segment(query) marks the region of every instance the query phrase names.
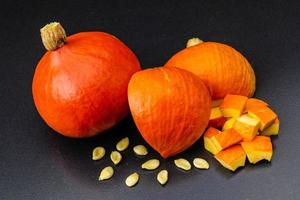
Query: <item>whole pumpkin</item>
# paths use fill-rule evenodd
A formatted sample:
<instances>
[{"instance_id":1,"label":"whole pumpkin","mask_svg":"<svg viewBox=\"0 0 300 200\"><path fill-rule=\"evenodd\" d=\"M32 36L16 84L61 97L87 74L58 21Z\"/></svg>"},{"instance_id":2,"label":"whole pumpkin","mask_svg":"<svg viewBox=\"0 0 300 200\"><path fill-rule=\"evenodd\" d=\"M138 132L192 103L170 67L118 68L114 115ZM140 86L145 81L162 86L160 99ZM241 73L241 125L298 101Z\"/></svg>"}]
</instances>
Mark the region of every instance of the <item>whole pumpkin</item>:
<instances>
[{"instance_id":1,"label":"whole pumpkin","mask_svg":"<svg viewBox=\"0 0 300 200\"><path fill-rule=\"evenodd\" d=\"M133 73L141 69L138 59L128 47L117 38L107 33L101 32L82 32L66 37L65 32L61 25L55 22L47 25L41 29L41 35L44 45L48 51L44 55L39 62L36 68L32 85L32 91L35 104L39 113L48 125L55 130L65 136L79 138L93 136L111 127L127 115L129 111L127 96L127 89L128 83Z\"/></svg>"},{"instance_id":2,"label":"whole pumpkin","mask_svg":"<svg viewBox=\"0 0 300 200\"><path fill-rule=\"evenodd\" d=\"M198 39L194 38L188 41L188 47L180 51L170 58L165 65L185 69L199 76L209 88L213 100L224 98L228 94L234 94L252 97L255 91L255 84L256 80L254 71L245 57L235 49L227 45L215 42L204 42Z\"/></svg>"},{"instance_id":3,"label":"whole pumpkin","mask_svg":"<svg viewBox=\"0 0 300 200\"><path fill-rule=\"evenodd\" d=\"M128 91L128 99L131 112L136 125L146 142L151 146L165 158L175 155L185 150L197 141L207 126L210 114L211 98L206 86L198 77L188 71L172 67L161 67L141 71L134 74L129 82Z\"/></svg>"}]
</instances>

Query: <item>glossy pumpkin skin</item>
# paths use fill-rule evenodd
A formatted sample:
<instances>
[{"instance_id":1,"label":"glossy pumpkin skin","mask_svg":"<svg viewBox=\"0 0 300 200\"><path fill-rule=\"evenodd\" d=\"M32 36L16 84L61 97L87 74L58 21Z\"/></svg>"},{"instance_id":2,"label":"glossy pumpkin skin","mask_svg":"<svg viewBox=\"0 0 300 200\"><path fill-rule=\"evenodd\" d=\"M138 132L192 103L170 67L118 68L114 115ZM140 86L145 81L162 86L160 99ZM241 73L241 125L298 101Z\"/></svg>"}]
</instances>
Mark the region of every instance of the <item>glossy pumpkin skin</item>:
<instances>
[{"instance_id":1,"label":"glossy pumpkin skin","mask_svg":"<svg viewBox=\"0 0 300 200\"><path fill-rule=\"evenodd\" d=\"M224 98L228 94L236 94L251 97L255 91L255 84L256 80L254 72L251 66L244 56L230 46L215 42L205 42L189 47L180 51L170 58L165 65L168 66L176 67L185 69L195 74L201 78L209 88L213 100Z\"/></svg>"},{"instance_id":2,"label":"glossy pumpkin skin","mask_svg":"<svg viewBox=\"0 0 300 200\"><path fill-rule=\"evenodd\" d=\"M185 150L197 141L207 126L210 114L211 98L206 86L198 77L188 71L176 68L161 67L141 71L134 74L129 82L128 91L129 106L136 125L145 140L157 151L165 158L175 155Z\"/></svg>"},{"instance_id":3,"label":"glossy pumpkin skin","mask_svg":"<svg viewBox=\"0 0 300 200\"><path fill-rule=\"evenodd\" d=\"M108 129L114 125L128 114L127 88L129 80L134 73L140 69L140 65L138 60L132 51L123 43L115 37L109 34L101 32L83 32L67 37L67 43L54 51L48 51L41 59L36 68L32 85L33 98L38 112L49 126L58 132L66 136L76 138L89 137Z\"/></svg>"}]
</instances>

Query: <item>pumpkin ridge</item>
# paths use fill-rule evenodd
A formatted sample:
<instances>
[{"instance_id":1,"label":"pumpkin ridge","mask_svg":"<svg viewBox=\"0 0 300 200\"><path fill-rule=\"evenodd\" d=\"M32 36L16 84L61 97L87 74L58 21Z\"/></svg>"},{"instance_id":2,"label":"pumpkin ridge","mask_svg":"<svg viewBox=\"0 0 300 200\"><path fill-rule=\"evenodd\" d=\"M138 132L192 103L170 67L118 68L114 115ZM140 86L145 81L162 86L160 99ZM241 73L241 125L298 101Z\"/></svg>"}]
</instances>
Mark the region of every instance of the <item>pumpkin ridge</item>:
<instances>
[{"instance_id":1,"label":"pumpkin ridge","mask_svg":"<svg viewBox=\"0 0 300 200\"><path fill-rule=\"evenodd\" d=\"M188 109L188 97L189 93L187 85L185 79L184 75L180 73L177 73L181 80L182 85L184 89L183 88L182 92L186 93L181 95L184 97L183 101L184 109L182 114L183 118L181 122L181 124L180 128L178 132L183 132L185 128L184 126L186 121L186 116ZM179 141L180 140L180 136L178 133L175 138L175 141ZM177 143L176 146L178 148L179 148L181 143Z\"/></svg>"},{"instance_id":2,"label":"pumpkin ridge","mask_svg":"<svg viewBox=\"0 0 300 200\"><path fill-rule=\"evenodd\" d=\"M165 107L164 112L166 116L165 115L165 119L166 119L172 123L170 124L172 124L174 120L171 120L171 118L169 112L174 109L169 109L170 101L170 93L169 95L170 83L171 81L167 73L164 68L159 68L159 70L163 73L163 77L164 83L165 83L167 87L166 91L167 91ZM161 134L160 136L160 140L162 144L160 146L164 148L159 148L159 151L161 151L166 147L168 146L168 142L170 138L169 139L168 134L170 137L170 133L169 135L168 133L166 137L166 134ZM166 123L163 126L165 127L164 130L167 130ZM160 125L162 122L162 120L160 120ZM172 125L168 126L171 127L172 127Z\"/></svg>"}]
</instances>

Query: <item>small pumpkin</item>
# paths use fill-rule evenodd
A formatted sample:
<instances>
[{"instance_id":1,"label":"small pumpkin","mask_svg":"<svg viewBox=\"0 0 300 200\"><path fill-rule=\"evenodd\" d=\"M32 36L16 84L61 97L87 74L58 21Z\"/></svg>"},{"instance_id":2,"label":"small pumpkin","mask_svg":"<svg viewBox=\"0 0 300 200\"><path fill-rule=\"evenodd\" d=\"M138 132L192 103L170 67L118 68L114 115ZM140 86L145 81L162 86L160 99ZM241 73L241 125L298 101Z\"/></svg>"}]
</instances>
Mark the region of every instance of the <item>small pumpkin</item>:
<instances>
[{"instance_id":1,"label":"small pumpkin","mask_svg":"<svg viewBox=\"0 0 300 200\"><path fill-rule=\"evenodd\" d=\"M128 88L128 95L129 105L134 121L143 137L146 141L151 146L165 158L175 155L183 151L195 143L203 133L209 121L211 102L211 98L208 90L204 83L196 76L188 71L172 67L160 67L158 68L148 69L135 73L130 80Z\"/></svg>"},{"instance_id":2,"label":"small pumpkin","mask_svg":"<svg viewBox=\"0 0 300 200\"><path fill-rule=\"evenodd\" d=\"M249 97L253 96L255 89L255 84L256 80L254 71L245 57L235 49L225 44L214 42L204 42L196 38L192 38L187 42L187 47L174 55L169 59L165 65L166 66L176 67L188 70L200 77L209 88L213 100L224 98L228 94L235 94Z\"/></svg>"},{"instance_id":3,"label":"small pumpkin","mask_svg":"<svg viewBox=\"0 0 300 200\"><path fill-rule=\"evenodd\" d=\"M39 113L48 125L55 130L65 136L79 138L93 136L111 127L127 115L129 111L127 96L127 87L132 74L141 69L139 61L132 51L122 42L112 35L102 32L82 32L67 37L63 28L59 23L55 22L47 25L41 29L41 35L43 43L48 51L43 55L36 68L32 85L32 91L35 104Z\"/></svg>"}]
</instances>

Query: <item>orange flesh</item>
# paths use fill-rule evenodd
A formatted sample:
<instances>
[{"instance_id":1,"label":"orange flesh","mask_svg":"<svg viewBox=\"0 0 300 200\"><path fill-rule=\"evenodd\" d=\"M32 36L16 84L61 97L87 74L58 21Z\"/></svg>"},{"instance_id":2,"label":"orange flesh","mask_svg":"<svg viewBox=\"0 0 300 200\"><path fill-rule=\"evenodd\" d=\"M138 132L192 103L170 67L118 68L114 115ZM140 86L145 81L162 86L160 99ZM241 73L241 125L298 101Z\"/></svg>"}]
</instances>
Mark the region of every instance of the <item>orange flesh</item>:
<instances>
[{"instance_id":1,"label":"orange flesh","mask_svg":"<svg viewBox=\"0 0 300 200\"><path fill-rule=\"evenodd\" d=\"M220 133L215 136L216 140L220 145L222 148L223 149L224 149L237 143L241 141L242 139L242 138L238 132L233 129L229 129Z\"/></svg>"},{"instance_id":2,"label":"orange flesh","mask_svg":"<svg viewBox=\"0 0 300 200\"><path fill-rule=\"evenodd\" d=\"M219 130L212 127L210 127L204 134L204 145L205 149L213 154L215 154L222 150L221 149L220 145L218 145L215 141L215 137L213 137L221 133Z\"/></svg>"},{"instance_id":3,"label":"orange flesh","mask_svg":"<svg viewBox=\"0 0 300 200\"><path fill-rule=\"evenodd\" d=\"M272 151L273 153L271 140L269 137L263 136L256 136L252 141L248 142L243 142L241 143L242 147L246 153L248 158L249 162L254 164L264 159L270 161L272 157Z\"/></svg>"},{"instance_id":4,"label":"orange flesh","mask_svg":"<svg viewBox=\"0 0 300 200\"><path fill-rule=\"evenodd\" d=\"M237 168L245 165L246 155L246 154L241 145L234 145L222 151L215 155L215 158L226 168L230 170L235 171Z\"/></svg>"},{"instance_id":5,"label":"orange flesh","mask_svg":"<svg viewBox=\"0 0 300 200\"><path fill-rule=\"evenodd\" d=\"M268 127L261 132L260 135L268 136L273 135L278 135L279 131L280 123L278 118L276 118L273 124Z\"/></svg>"},{"instance_id":6,"label":"orange flesh","mask_svg":"<svg viewBox=\"0 0 300 200\"><path fill-rule=\"evenodd\" d=\"M265 128L269 126L274 122L277 117L277 116L270 108L266 107L263 107L259 108L253 108L249 109L248 113L250 116L260 120L260 129L261 131L265 129Z\"/></svg>"},{"instance_id":7,"label":"orange flesh","mask_svg":"<svg viewBox=\"0 0 300 200\"><path fill-rule=\"evenodd\" d=\"M224 117L236 117L240 116L243 111L246 104L248 98L244 96L238 95L226 95L221 105L220 104L220 108Z\"/></svg>"},{"instance_id":8,"label":"orange flesh","mask_svg":"<svg viewBox=\"0 0 300 200\"><path fill-rule=\"evenodd\" d=\"M211 129L206 135L204 139L207 150L214 154L216 159L227 169L234 171L240 166L244 166L246 157L248 158L249 162L254 164L262 160L266 160L271 161L273 152L271 138L266 136L278 135L280 122L276 114L269 108L267 103L261 100L254 98L249 98L237 95L227 95L219 107L215 106L211 109L211 115L210 117L211 121L222 117L232 117L225 122L222 128L222 133L216 129ZM258 136L258 130L261 130L260 136ZM242 140L244 141L239 144L236 144ZM248 113L241 116L241 113Z\"/></svg>"},{"instance_id":9,"label":"orange flesh","mask_svg":"<svg viewBox=\"0 0 300 200\"><path fill-rule=\"evenodd\" d=\"M238 118L233 126L233 129L237 131L243 138L244 141L250 141L257 135L260 123L260 121L247 115L244 115Z\"/></svg>"},{"instance_id":10,"label":"orange flesh","mask_svg":"<svg viewBox=\"0 0 300 200\"><path fill-rule=\"evenodd\" d=\"M228 129L232 128L236 120L236 118L231 118L227 120L224 124L222 129L223 131Z\"/></svg>"},{"instance_id":11,"label":"orange flesh","mask_svg":"<svg viewBox=\"0 0 300 200\"><path fill-rule=\"evenodd\" d=\"M239 142L243 139L242 138L239 133L232 129L229 129L225 131L221 132L218 130L214 128L210 127L206 133L204 135L204 145L205 149L212 153L212 154L216 154L222 150Z\"/></svg>"},{"instance_id":12,"label":"orange flesh","mask_svg":"<svg viewBox=\"0 0 300 200\"><path fill-rule=\"evenodd\" d=\"M249 98L246 103L246 105L244 111L244 112L248 112L248 110L252 108L256 108L267 107L268 105L267 103L259 99L255 98Z\"/></svg>"},{"instance_id":13,"label":"orange flesh","mask_svg":"<svg viewBox=\"0 0 300 200\"><path fill-rule=\"evenodd\" d=\"M212 120L213 119L217 119L223 117L222 113L219 107L214 107L213 109L212 107L210 114L210 118L208 119Z\"/></svg>"},{"instance_id":14,"label":"orange flesh","mask_svg":"<svg viewBox=\"0 0 300 200\"><path fill-rule=\"evenodd\" d=\"M205 133L204 132L204 137L206 137L210 138L222 132L217 129L212 127L210 127L210 129L209 127Z\"/></svg>"}]
</instances>

